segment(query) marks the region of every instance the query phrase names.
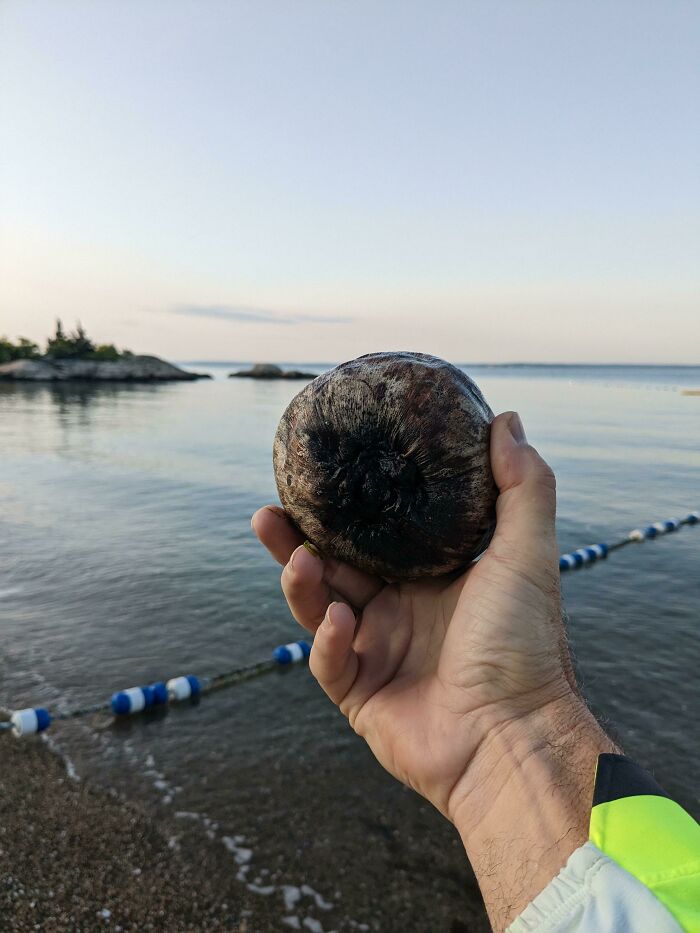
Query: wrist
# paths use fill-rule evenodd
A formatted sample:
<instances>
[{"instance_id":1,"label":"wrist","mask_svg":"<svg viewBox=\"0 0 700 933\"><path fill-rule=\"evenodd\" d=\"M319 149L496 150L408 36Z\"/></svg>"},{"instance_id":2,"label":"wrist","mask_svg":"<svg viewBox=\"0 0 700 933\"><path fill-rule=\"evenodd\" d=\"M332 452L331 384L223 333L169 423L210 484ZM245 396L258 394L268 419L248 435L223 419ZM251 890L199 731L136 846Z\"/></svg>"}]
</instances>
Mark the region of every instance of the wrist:
<instances>
[{"instance_id":1,"label":"wrist","mask_svg":"<svg viewBox=\"0 0 700 933\"><path fill-rule=\"evenodd\" d=\"M450 793L448 816L463 836L488 816L488 811L497 804L499 792L515 781L529 779L530 775L567 772L579 774L583 770L592 790L597 756L602 753L618 751L581 698L570 690L565 690L561 696L525 713L501 716L495 715L466 771ZM585 771L590 762L593 770Z\"/></svg>"},{"instance_id":2,"label":"wrist","mask_svg":"<svg viewBox=\"0 0 700 933\"><path fill-rule=\"evenodd\" d=\"M618 751L579 696L568 690L559 698L519 717L505 718L491 727L462 779L456 784L450 797L449 815L458 830L478 878L494 929L503 929L561 869L573 851L586 841L598 754ZM497 889L490 888L495 871L501 880ZM511 891L504 890L503 878L510 878Z\"/></svg>"}]
</instances>

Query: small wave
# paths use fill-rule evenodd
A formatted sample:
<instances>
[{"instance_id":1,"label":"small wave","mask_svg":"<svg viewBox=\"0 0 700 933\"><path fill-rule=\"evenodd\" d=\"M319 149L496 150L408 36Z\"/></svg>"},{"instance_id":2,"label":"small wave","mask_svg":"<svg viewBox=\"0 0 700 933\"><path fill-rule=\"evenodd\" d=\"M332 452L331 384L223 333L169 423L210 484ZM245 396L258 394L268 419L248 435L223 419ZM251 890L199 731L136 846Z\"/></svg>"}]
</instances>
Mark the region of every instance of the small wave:
<instances>
[{"instance_id":1,"label":"small wave","mask_svg":"<svg viewBox=\"0 0 700 933\"><path fill-rule=\"evenodd\" d=\"M10 587L8 588L0 588L0 599L15 595L20 593L23 591L21 587Z\"/></svg>"},{"instance_id":2,"label":"small wave","mask_svg":"<svg viewBox=\"0 0 700 933\"><path fill-rule=\"evenodd\" d=\"M80 782L81 778L77 770L73 761L67 753L62 750L53 737L47 733L43 733L41 737L44 742L51 751L62 761L67 775L69 779L76 782Z\"/></svg>"},{"instance_id":3,"label":"small wave","mask_svg":"<svg viewBox=\"0 0 700 933\"><path fill-rule=\"evenodd\" d=\"M245 885L249 891L260 896L281 895L287 916L282 918L282 923L295 929L307 929L315 933L327 933L319 921L309 914L309 910L330 911L336 906L307 884L303 884L299 887L287 884L275 883L269 869L260 868L252 881L249 876L253 867L254 851L247 845L245 835L220 835L220 824L203 813L189 810L174 810L173 815L176 820L191 821L200 825L208 839L220 841L233 857L236 870L236 880ZM149 753L144 761L132 747L128 740L122 747L130 760L160 794L163 805L171 804L175 795L182 789L171 784L164 773L158 769L153 755ZM180 849L180 838L177 833L169 838L168 844L171 849Z\"/></svg>"}]
</instances>

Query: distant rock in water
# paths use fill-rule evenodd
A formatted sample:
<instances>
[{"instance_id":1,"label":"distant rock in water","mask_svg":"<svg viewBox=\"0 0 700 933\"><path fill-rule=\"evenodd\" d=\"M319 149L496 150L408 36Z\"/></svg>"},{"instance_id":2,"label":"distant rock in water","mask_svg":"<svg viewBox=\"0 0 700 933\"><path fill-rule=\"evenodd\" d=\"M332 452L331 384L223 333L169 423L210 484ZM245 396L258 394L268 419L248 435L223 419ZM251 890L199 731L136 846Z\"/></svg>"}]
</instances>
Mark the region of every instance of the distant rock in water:
<instances>
[{"instance_id":1,"label":"distant rock in water","mask_svg":"<svg viewBox=\"0 0 700 933\"><path fill-rule=\"evenodd\" d=\"M251 369L244 370L229 374L229 378L236 378L240 377L266 380L277 379L312 379L316 378L317 374L294 369L284 370L280 367L274 364L264 363L259 363L254 365Z\"/></svg>"},{"instance_id":2,"label":"distant rock in water","mask_svg":"<svg viewBox=\"0 0 700 933\"><path fill-rule=\"evenodd\" d=\"M188 381L212 377L208 375L186 371L155 356L133 356L114 361L101 361L85 359L53 359L49 358L17 360L0 365L0 380L35 381L102 381L117 382Z\"/></svg>"}]
</instances>

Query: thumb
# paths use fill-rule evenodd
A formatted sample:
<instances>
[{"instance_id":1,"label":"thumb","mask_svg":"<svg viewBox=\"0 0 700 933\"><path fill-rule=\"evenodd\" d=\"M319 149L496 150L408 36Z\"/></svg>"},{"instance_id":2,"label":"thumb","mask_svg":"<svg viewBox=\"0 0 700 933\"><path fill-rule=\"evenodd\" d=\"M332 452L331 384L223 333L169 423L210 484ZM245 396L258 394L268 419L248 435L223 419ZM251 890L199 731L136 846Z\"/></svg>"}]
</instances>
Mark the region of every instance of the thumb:
<instances>
[{"instance_id":1,"label":"thumb","mask_svg":"<svg viewBox=\"0 0 700 933\"><path fill-rule=\"evenodd\" d=\"M491 466L499 492L497 503L497 525L490 547L495 555L532 569L533 565L543 567L549 572L558 566L558 551L555 529L556 495L556 480L550 467L528 443L519 415L515 412L505 412L494 419L491 428Z\"/></svg>"}]
</instances>

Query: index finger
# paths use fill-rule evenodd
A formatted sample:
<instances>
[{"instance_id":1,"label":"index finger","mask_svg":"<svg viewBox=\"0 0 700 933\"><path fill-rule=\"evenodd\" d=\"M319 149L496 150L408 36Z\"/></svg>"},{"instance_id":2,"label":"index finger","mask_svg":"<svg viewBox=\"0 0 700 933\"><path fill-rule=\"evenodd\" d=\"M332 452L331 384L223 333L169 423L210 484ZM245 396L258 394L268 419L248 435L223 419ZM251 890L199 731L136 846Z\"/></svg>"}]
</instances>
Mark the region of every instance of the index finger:
<instances>
[{"instance_id":1,"label":"index finger","mask_svg":"<svg viewBox=\"0 0 700 933\"><path fill-rule=\"evenodd\" d=\"M306 540L279 506L269 505L258 510L253 516L251 523L253 530L261 542L279 563L286 567L292 554ZM333 592L357 609L361 609L382 590L385 584L383 580L366 573L348 564L320 555L324 561L323 581Z\"/></svg>"},{"instance_id":2,"label":"index finger","mask_svg":"<svg viewBox=\"0 0 700 933\"><path fill-rule=\"evenodd\" d=\"M304 537L292 524L287 518L286 514L282 508L272 505L268 505L256 511L252 517L251 522L252 529L258 538L277 562L283 566L287 565L292 553L305 541Z\"/></svg>"}]
</instances>

